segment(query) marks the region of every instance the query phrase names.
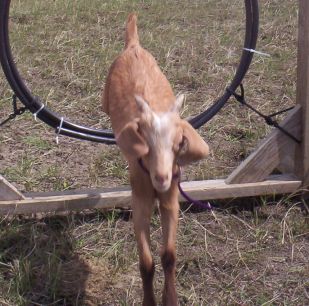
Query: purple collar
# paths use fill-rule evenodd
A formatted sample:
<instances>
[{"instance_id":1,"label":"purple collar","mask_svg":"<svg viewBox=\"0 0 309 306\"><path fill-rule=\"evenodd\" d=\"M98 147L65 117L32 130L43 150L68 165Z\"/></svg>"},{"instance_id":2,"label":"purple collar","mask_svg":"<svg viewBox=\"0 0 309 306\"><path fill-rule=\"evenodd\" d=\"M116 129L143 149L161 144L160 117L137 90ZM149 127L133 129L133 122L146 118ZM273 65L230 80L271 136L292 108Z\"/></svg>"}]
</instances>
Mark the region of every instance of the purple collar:
<instances>
[{"instance_id":1,"label":"purple collar","mask_svg":"<svg viewBox=\"0 0 309 306\"><path fill-rule=\"evenodd\" d=\"M207 201L207 202L196 200L190 197L182 188L180 184L181 182L181 168L178 164L178 170L175 174L174 173L172 178L174 179L178 179L178 188L180 192L181 195L190 203L202 209L212 210L212 208L211 204ZM150 174L148 169L145 166L141 158L140 159L139 157L138 162L143 171L149 175Z\"/></svg>"}]
</instances>

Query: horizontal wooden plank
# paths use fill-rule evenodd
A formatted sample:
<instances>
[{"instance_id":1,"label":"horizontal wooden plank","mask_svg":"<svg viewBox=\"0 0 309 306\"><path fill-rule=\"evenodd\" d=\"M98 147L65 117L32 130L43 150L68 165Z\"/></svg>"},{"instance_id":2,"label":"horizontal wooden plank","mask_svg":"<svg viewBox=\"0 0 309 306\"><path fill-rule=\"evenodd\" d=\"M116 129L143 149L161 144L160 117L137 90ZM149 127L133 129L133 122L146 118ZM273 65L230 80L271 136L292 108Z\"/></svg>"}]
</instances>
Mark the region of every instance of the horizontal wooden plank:
<instances>
[{"instance_id":1,"label":"horizontal wooden plank","mask_svg":"<svg viewBox=\"0 0 309 306\"><path fill-rule=\"evenodd\" d=\"M230 184L225 183L225 180L204 181L183 183L182 185L186 191L190 194L191 197L199 199L206 199L211 200L216 199L237 198L246 197L267 195L284 194L292 193L296 192L301 185L301 181L297 179L293 176L284 174L285 175L272 175L266 181L252 183Z\"/></svg>"},{"instance_id":2,"label":"horizontal wooden plank","mask_svg":"<svg viewBox=\"0 0 309 306\"><path fill-rule=\"evenodd\" d=\"M62 191L57 191L37 192L29 192L23 194L27 198L48 197L52 196L79 195L88 194L93 195L97 194L121 191L125 191L130 190L130 189L127 184L122 186L114 187L101 188L91 189L87 188L81 189L70 189Z\"/></svg>"},{"instance_id":3,"label":"horizontal wooden plank","mask_svg":"<svg viewBox=\"0 0 309 306\"><path fill-rule=\"evenodd\" d=\"M28 198L20 201L0 201L0 214L22 214L44 212L55 212L55 213L63 211L77 211L87 209L111 209L117 207L125 208L130 206L131 190L129 189L125 191L121 191L98 193L90 191L89 193L58 196L52 196Z\"/></svg>"},{"instance_id":4,"label":"horizontal wooden plank","mask_svg":"<svg viewBox=\"0 0 309 306\"><path fill-rule=\"evenodd\" d=\"M0 214L23 214L45 212L76 211L86 209L100 209L123 208L130 208L131 192L129 188L121 190L113 190L101 193L94 190L90 190L83 193L72 191L72 194L68 194L68 190L64 195L59 194L55 196L44 196L29 198L17 201L0 201ZM198 200L206 200L232 198L277 194L283 194L296 192L301 185L301 181L287 175L277 175L272 177L265 181L256 183L226 184L224 180L192 181L182 183L183 189L192 197ZM179 201L183 201L182 197Z\"/></svg>"}]
</instances>

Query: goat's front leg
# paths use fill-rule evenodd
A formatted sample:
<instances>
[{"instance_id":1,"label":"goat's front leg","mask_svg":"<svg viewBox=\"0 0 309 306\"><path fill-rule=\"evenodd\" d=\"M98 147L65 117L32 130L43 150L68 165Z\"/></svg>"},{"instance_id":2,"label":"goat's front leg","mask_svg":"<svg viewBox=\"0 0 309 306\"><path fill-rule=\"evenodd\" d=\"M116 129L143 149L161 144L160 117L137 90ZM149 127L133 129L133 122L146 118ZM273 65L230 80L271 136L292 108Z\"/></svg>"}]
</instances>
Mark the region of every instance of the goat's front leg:
<instances>
[{"instance_id":1,"label":"goat's front leg","mask_svg":"<svg viewBox=\"0 0 309 306\"><path fill-rule=\"evenodd\" d=\"M178 221L179 205L178 198L178 192L177 188L173 182L170 190L165 194L160 195L160 207L161 219L163 235L163 246L162 250L161 259L165 277L164 287L163 291L162 302L163 306L174 306L178 305L175 284L176 256L176 251L175 247L177 227Z\"/></svg>"},{"instance_id":2,"label":"goat's front leg","mask_svg":"<svg viewBox=\"0 0 309 306\"><path fill-rule=\"evenodd\" d=\"M156 305L154 293L153 288L153 279L155 270L155 266L151 255L150 244L150 221L153 208L154 204L154 199L145 198L140 195L135 195L133 191L132 198L133 220L139 255L139 259L140 269L142 279L144 296L143 299L143 306L154 306Z\"/></svg>"}]
</instances>

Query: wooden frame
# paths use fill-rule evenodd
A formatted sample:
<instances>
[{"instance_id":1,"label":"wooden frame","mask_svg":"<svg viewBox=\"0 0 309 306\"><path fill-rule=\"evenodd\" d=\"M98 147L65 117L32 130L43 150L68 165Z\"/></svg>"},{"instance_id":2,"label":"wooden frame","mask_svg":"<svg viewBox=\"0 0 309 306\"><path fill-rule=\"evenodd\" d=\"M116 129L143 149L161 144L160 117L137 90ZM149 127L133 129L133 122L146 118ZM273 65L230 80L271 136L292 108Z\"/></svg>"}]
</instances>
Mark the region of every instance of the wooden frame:
<instances>
[{"instance_id":1,"label":"wooden frame","mask_svg":"<svg viewBox=\"0 0 309 306\"><path fill-rule=\"evenodd\" d=\"M129 208L130 202L131 192L129 188L121 189L112 189L108 191L92 190L84 191L62 192L50 194L37 194L34 196L26 196L21 200L12 200L0 201L0 214L22 214L42 212L51 212L68 211L88 209L101 209L124 208ZM301 182L293 177L288 175L271 176L268 180L257 183L227 184L222 180L195 181L189 182L184 182L182 185L183 189L192 197L196 199L211 199L234 198L252 196L288 193L293 193L301 186Z\"/></svg>"},{"instance_id":2,"label":"wooden frame","mask_svg":"<svg viewBox=\"0 0 309 306\"><path fill-rule=\"evenodd\" d=\"M208 199L217 199L295 193L306 188L309 184L309 0L299 0L298 62L297 75L297 90L296 107L288 115L281 125L297 138L303 140L300 145L275 128L258 146L256 150L232 172L226 180L215 180L186 182L182 184L184 190L191 196L199 200ZM22 194L0 175L0 214L21 214L43 212L53 212L100 208L110 209L116 207L129 208L131 193L129 188L102 190L76 190L72 191L36 194ZM271 175L275 169L279 169L283 174L279 175Z\"/></svg>"}]
</instances>

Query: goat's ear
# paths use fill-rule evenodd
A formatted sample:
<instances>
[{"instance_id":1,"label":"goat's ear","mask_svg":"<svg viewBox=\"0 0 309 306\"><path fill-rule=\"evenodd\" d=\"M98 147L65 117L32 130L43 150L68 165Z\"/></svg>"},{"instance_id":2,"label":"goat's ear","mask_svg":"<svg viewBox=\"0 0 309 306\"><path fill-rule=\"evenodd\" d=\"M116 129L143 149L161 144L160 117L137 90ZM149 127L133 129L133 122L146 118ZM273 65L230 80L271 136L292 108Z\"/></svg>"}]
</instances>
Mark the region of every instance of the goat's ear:
<instances>
[{"instance_id":1,"label":"goat's ear","mask_svg":"<svg viewBox=\"0 0 309 306\"><path fill-rule=\"evenodd\" d=\"M209 153L209 148L207 144L197 132L191 125L191 124L184 120L182 120L181 125L183 133L183 138L180 149L178 157L178 163L181 165L185 165L197 161L206 157Z\"/></svg>"},{"instance_id":2,"label":"goat's ear","mask_svg":"<svg viewBox=\"0 0 309 306\"><path fill-rule=\"evenodd\" d=\"M119 147L124 154L127 158L138 158L143 156L147 154L149 150L149 148L146 142L138 130L139 126L138 125L138 119L137 119L133 121L132 121L125 125L125 127L121 130L119 134L116 138L116 141Z\"/></svg>"},{"instance_id":3,"label":"goat's ear","mask_svg":"<svg viewBox=\"0 0 309 306\"><path fill-rule=\"evenodd\" d=\"M185 95L184 94L180 94L178 95L177 96L175 102L171 109L171 112L175 112L179 113L182 107L185 97Z\"/></svg>"},{"instance_id":4,"label":"goat's ear","mask_svg":"<svg viewBox=\"0 0 309 306\"><path fill-rule=\"evenodd\" d=\"M139 95L135 95L135 99L137 107L139 111L146 115L149 114L153 113L152 112L151 108L150 108L148 103L140 96Z\"/></svg>"}]
</instances>

